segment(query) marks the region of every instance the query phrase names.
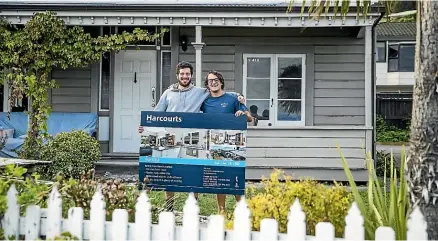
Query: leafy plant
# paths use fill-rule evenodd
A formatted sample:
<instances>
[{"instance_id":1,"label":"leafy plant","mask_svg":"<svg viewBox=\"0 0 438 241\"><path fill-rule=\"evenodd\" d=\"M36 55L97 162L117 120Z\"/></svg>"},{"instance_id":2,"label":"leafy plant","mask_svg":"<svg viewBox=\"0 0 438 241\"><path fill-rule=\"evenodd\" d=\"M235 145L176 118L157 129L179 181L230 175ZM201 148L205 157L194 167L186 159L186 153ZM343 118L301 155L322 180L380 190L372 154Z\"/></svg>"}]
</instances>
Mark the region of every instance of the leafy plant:
<instances>
[{"instance_id":1,"label":"leafy plant","mask_svg":"<svg viewBox=\"0 0 438 241\"><path fill-rule=\"evenodd\" d=\"M394 126L389 126L385 123L384 119L380 116L379 115L376 119L376 138L378 142L407 142L409 139L409 132L410 132L409 128L403 129L398 128ZM410 121L407 121L407 122L406 126L410 126Z\"/></svg>"},{"instance_id":2,"label":"leafy plant","mask_svg":"<svg viewBox=\"0 0 438 241\"><path fill-rule=\"evenodd\" d=\"M391 166L390 162L391 162L391 154L386 152L382 150L376 152L376 162L375 167L376 171L376 175L383 178L386 171L387 177L391 171ZM393 170L395 174L399 175L399 168L395 167L394 168ZM399 163L399 160L396 160L393 156L394 165L398 165L396 164Z\"/></svg>"},{"instance_id":3,"label":"leafy plant","mask_svg":"<svg viewBox=\"0 0 438 241\"><path fill-rule=\"evenodd\" d=\"M265 218L274 218L278 223L280 232L287 232L288 214L291 206L297 197L299 199L301 206L306 215L307 234L314 235L315 231L315 225L319 222L330 222L335 226L336 236L339 237L343 235L345 224L345 218L352 202L352 195L347 189L335 183L335 186L330 187L312 180L292 181L290 177L285 175L279 169L271 173L269 180L265 178L262 180L263 190L254 191L253 188L249 188L246 193L248 206L251 212L251 222L253 230L260 231L260 223ZM228 214L227 228L233 227L232 214ZM280 174L283 178L284 182L280 182Z\"/></svg>"},{"instance_id":4,"label":"leafy plant","mask_svg":"<svg viewBox=\"0 0 438 241\"><path fill-rule=\"evenodd\" d=\"M368 206L360 194L357 188L352 174L348 166L347 162L338 146L340 152L342 163L356 202L364 218L364 223L367 240L374 240L375 230L380 226L388 226L393 228L395 232L397 240L406 240L407 224L408 214L410 210L410 206L408 196L408 189L407 182L404 171L406 162L404 149L402 151L399 174L398 176L394 164L394 159L391 152L389 180L387 184L387 174L384 170L384 176L383 183L379 180L369 152L366 159L369 176L368 185Z\"/></svg>"},{"instance_id":5,"label":"leafy plant","mask_svg":"<svg viewBox=\"0 0 438 241\"><path fill-rule=\"evenodd\" d=\"M116 35L93 37L78 26L70 27L65 25L64 21L52 12L37 12L21 29L0 18L0 74L2 82L7 81L11 89L10 105L12 106L16 99L20 99L26 96L32 100L29 115L28 133L19 156L24 159L38 159L38 152L43 144L44 140L48 138L47 128L47 118L51 111L48 99L48 94L50 89L57 87L55 80L51 79L50 74L53 68L85 67L94 62L99 61L103 53L125 49L128 44L135 44L141 41L152 41L163 36L169 29L163 28L160 33L151 34L146 30L136 29L131 33L124 32ZM7 79L2 79L5 73Z\"/></svg>"},{"instance_id":6,"label":"leafy plant","mask_svg":"<svg viewBox=\"0 0 438 241\"><path fill-rule=\"evenodd\" d=\"M54 178L57 174L61 174L66 177L80 178L82 174L86 173L94 167L94 163L100 159L101 155L99 141L82 131L73 131L71 132L64 132L58 134L45 145L41 149L40 156L41 160L52 161L52 163L41 167L38 170L49 178Z\"/></svg>"}]
</instances>

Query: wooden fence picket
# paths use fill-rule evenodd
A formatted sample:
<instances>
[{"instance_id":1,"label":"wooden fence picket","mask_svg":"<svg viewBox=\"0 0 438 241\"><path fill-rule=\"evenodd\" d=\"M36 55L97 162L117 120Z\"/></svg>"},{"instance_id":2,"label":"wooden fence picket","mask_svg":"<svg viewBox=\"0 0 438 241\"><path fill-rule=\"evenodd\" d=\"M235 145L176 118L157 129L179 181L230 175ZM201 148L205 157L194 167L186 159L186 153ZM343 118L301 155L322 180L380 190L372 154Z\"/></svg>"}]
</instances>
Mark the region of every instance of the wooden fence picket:
<instances>
[{"instance_id":1,"label":"wooden fence picket","mask_svg":"<svg viewBox=\"0 0 438 241\"><path fill-rule=\"evenodd\" d=\"M30 205L26 208L25 225L25 240L29 240L33 241L39 238L40 234L40 207L37 205Z\"/></svg>"},{"instance_id":2,"label":"wooden fence picket","mask_svg":"<svg viewBox=\"0 0 438 241\"><path fill-rule=\"evenodd\" d=\"M289 215L288 213L287 235L288 240L293 241L300 241L305 240L306 236L306 217L304 211L303 211L298 198L296 198L293 204L290 208Z\"/></svg>"},{"instance_id":3,"label":"wooden fence picket","mask_svg":"<svg viewBox=\"0 0 438 241\"><path fill-rule=\"evenodd\" d=\"M199 239L199 208L196 200L193 193L190 193L185 203L185 205L183 211L183 220L182 235L183 241L198 241Z\"/></svg>"},{"instance_id":4,"label":"wooden fence picket","mask_svg":"<svg viewBox=\"0 0 438 241\"><path fill-rule=\"evenodd\" d=\"M171 212L161 212L159 215L159 224L158 222L159 227L158 240L165 241L174 241L175 239L175 215Z\"/></svg>"},{"instance_id":5,"label":"wooden fence picket","mask_svg":"<svg viewBox=\"0 0 438 241\"><path fill-rule=\"evenodd\" d=\"M50 194L47 208L42 208L37 205L28 205L24 217L20 217L20 209L16 187L12 184L7 193L7 209L1 222L6 240L13 237L18 240L20 234L24 236L24 240L35 240L45 236L48 240L60 235L63 230L68 231L81 240L85 239L94 240L126 240L130 239L150 241L154 240L171 241L175 240L190 241L199 241L202 233L202 238L209 241L225 241L225 218L221 215L210 215L207 228L201 231L199 220L199 206L193 194L189 194L184 206L183 225L176 227L174 212L160 212L158 225L152 225L152 206L145 191L142 191L137 200L135 211L135 223L129 223L128 211L124 209L115 209L112 214L112 221L106 222L106 209L104 197L99 186L94 194L90 204L90 221L84 220L84 209L80 207L73 207L68 210L68 219L62 219L62 198L56 185ZM288 215L287 234L279 234L279 224L277 220L268 218L261 220L259 232L252 232L251 227L251 213L244 197L238 202L234 211L233 230L227 231L230 236L226 240L243 241L257 240L270 241L286 240L293 241L302 241L308 239L306 233L306 216L297 197L291 207ZM364 219L355 201L353 202L345 219L345 230L344 237L336 240L351 240L364 241L365 236ZM427 223L419 207L415 207L409 217L407 225L407 240L427 240ZM326 222L321 222L315 225L315 236L309 238L315 240L333 241L335 237L335 229L332 223ZM378 227L375 233L375 240L395 241L396 236L392 227Z\"/></svg>"},{"instance_id":6,"label":"wooden fence picket","mask_svg":"<svg viewBox=\"0 0 438 241\"><path fill-rule=\"evenodd\" d=\"M232 237L234 241L246 241L251 240L251 228L250 211L248 207L244 195L239 202L238 202L234 211L234 222L233 235Z\"/></svg>"},{"instance_id":7,"label":"wooden fence picket","mask_svg":"<svg viewBox=\"0 0 438 241\"><path fill-rule=\"evenodd\" d=\"M221 215L211 215L209 219L207 231L207 240L210 241L224 241L225 237L225 220L223 216Z\"/></svg>"},{"instance_id":8,"label":"wooden fence picket","mask_svg":"<svg viewBox=\"0 0 438 241\"><path fill-rule=\"evenodd\" d=\"M410 215L407 226L407 240L422 240L420 241L428 240L427 227L427 223L425 220L424 216L421 212L419 207L418 206L413 209L413 211Z\"/></svg>"},{"instance_id":9,"label":"wooden fence picket","mask_svg":"<svg viewBox=\"0 0 438 241\"><path fill-rule=\"evenodd\" d=\"M62 198L58 190L57 186L54 186L51 192L48 202L47 224L46 235L47 239L53 239L57 236L60 236L61 232L62 210Z\"/></svg>"},{"instance_id":10,"label":"wooden fence picket","mask_svg":"<svg viewBox=\"0 0 438 241\"><path fill-rule=\"evenodd\" d=\"M135 209L136 210L135 217L135 238L133 239L140 241L140 240L145 241L147 241L151 240L152 217L151 210L152 206L148 198L145 190L143 190L137 200L136 206Z\"/></svg>"},{"instance_id":11,"label":"wooden fence picket","mask_svg":"<svg viewBox=\"0 0 438 241\"><path fill-rule=\"evenodd\" d=\"M395 239L395 233L393 229L391 227L381 226L382 227L378 227L375 233L375 240L377 241L381 240L382 241L394 241Z\"/></svg>"},{"instance_id":12,"label":"wooden fence picket","mask_svg":"<svg viewBox=\"0 0 438 241\"><path fill-rule=\"evenodd\" d=\"M102 195L101 190L100 186L99 186L94 194L90 204L90 226L89 230L90 232L89 236L90 240L96 240L102 241L100 240L105 240L105 230L106 212L105 207L106 209L106 205L105 203L103 193Z\"/></svg>"},{"instance_id":13,"label":"wooden fence picket","mask_svg":"<svg viewBox=\"0 0 438 241\"><path fill-rule=\"evenodd\" d=\"M115 209L113 212L112 217L112 221L111 240L123 241L128 240L128 226L129 216L127 210L123 209Z\"/></svg>"},{"instance_id":14,"label":"wooden fence picket","mask_svg":"<svg viewBox=\"0 0 438 241\"><path fill-rule=\"evenodd\" d=\"M364 220L358 207L356 202L353 202L351 207L345 219L346 226L345 227L345 233L344 238L347 240L358 240L356 241L364 240L365 238Z\"/></svg>"},{"instance_id":15,"label":"wooden fence picket","mask_svg":"<svg viewBox=\"0 0 438 241\"><path fill-rule=\"evenodd\" d=\"M20 230L19 231L20 225L20 207L18 204L17 199L17 195L18 193L16 189L15 184L12 184L9 189L7 193L7 210L6 210L4 219L2 221L2 225L4 228L4 234L6 239L13 237L18 238Z\"/></svg>"},{"instance_id":16,"label":"wooden fence picket","mask_svg":"<svg viewBox=\"0 0 438 241\"><path fill-rule=\"evenodd\" d=\"M71 234L75 236L81 240L83 239L83 226L84 212L83 208L79 207L73 207L69 209L68 214L68 220L67 229Z\"/></svg>"},{"instance_id":17,"label":"wooden fence picket","mask_svg":"<svg viewBox=\"0 0 438 241\"><path fill-rule=\"evenodd\" d=\"M278 222L274 219L265 219L261 221L260 228L260 236L259 240L264 241L277 241L278 239Z\"/></svg>"},{"instance_id":18,"label":"wooden fence picket","mask_svg":"<svg viewBox=\"0 0 438 241\"><path fill-rule=\"evenodd\" d=\"M335 230L333 224L332 224L328 222L321 222L315 225L315 240L333 241L335 237Z\"/></svg>"}]
</instances>

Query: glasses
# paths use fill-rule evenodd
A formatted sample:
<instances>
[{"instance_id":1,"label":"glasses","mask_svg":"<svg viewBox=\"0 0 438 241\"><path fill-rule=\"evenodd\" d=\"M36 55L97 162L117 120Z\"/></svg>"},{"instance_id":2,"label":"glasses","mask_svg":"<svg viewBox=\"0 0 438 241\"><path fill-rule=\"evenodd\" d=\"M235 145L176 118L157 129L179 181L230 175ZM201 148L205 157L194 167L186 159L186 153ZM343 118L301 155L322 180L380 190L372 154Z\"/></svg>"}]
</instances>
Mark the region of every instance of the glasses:
<instances>
[{"instance_id":1,"label":"glasses","mask_svg":"<svg viewBox=\"0 0 438 241\"><path fill-rule=\"evenodd\" d=\"M213 79L208 79L208 83L218 82L221 81L217 78Z\"/></svg>"}]
</instances>

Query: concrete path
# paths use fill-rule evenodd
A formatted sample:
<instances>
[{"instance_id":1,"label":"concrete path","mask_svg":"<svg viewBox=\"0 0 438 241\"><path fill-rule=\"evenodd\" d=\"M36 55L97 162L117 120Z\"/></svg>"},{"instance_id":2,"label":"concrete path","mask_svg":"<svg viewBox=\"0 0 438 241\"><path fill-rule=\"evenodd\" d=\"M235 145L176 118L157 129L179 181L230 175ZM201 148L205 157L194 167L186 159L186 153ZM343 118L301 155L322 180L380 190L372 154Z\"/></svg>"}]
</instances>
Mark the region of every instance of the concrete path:
<instances>
[{"instance_id":1,"label":"concrete path","mask_svg":"<svg viewBox=\"0 0 438 241\"><path fill-rule=\"evenodd\" d=\"M390 145L377 145L376 148L377 151L384 151L390 154L392 150L393 156L399 159L401 156L402 150L402 146ZM404 146L405 153L405 155L409 148L408 146Z\"/></svg>"}]
</instances>

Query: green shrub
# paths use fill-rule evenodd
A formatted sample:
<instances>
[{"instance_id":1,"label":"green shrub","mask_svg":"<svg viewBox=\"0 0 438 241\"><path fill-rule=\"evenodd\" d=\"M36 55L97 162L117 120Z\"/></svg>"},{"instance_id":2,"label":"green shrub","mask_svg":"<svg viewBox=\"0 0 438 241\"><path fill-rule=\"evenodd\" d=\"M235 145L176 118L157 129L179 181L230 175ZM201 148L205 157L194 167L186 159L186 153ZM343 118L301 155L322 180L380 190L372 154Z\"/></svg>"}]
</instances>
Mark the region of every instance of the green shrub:
<instances>
[{"instance_id":1,"label":"green shrub","mask_svg":"<svg viewBox=\"0 0 438 241\"><path fill-rule=\"evenodd\" d=\"M410 132L409 128L403 129L398 128L394 126L387 126L384 120L380 115L376 119L376 136L377 142L406 142L409 140L409 136ZM409 120L407 125L408 127L409 125Z\"/></svg>"},{"instance_id":2,"label":"green shrub","mask_svg":"<svg viewBox=\"0 0 438 241\"><path fill-rule=\"evenodd\" d=\"M278 223L280 232L285 233L287 229L288 216L290 207L298 197L301 206L306 215L307 235L315 235L315 225L320 222L329 222L333 224L335 228L336 237L340 237L344 234L345 221L345 217L350 209L353 198L352 194L345 188L337 184L334 186L328 186L317 182L313 180L292 181L290 177L284 175L281 171L277 170L271 173L270 178L262 181L264 187L262 192L258 191L255 195L249 188L247 196L247 203L251 213L252 230L259 231L261 221L266 218L274 218ZM231 213L229 215L226 227L231 230L233 224L233 218ZM279 180L281 174L285 182Z\"/></svg>"},{"instance_id":3,"label":"green shrub","mask_svg":"<svg viewBox=\"0 0 438 241\"><path fill-rule=\"evenodd\" d=\"M52 161L52 163L41 168L39 168L39 172L43 174L47 178L54 178L57 174L61 174L66 177L80 178L81 174L85 173L94 167L94 162L98 161L101 156L99 142L88 134L82 131L74 131L66 133L68 132L59 133L42 148L40 155L40 160Z\"/></svg>"}]
</instances>

